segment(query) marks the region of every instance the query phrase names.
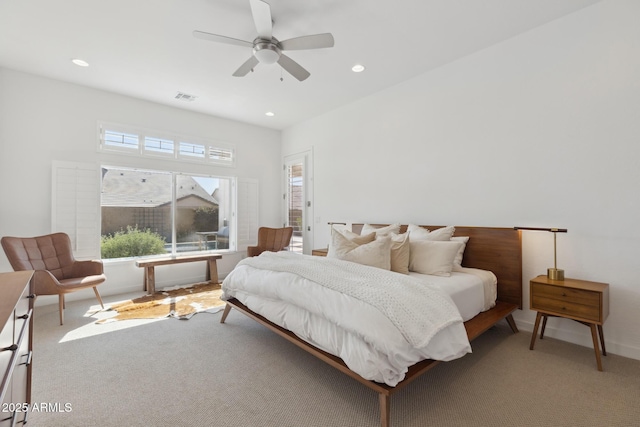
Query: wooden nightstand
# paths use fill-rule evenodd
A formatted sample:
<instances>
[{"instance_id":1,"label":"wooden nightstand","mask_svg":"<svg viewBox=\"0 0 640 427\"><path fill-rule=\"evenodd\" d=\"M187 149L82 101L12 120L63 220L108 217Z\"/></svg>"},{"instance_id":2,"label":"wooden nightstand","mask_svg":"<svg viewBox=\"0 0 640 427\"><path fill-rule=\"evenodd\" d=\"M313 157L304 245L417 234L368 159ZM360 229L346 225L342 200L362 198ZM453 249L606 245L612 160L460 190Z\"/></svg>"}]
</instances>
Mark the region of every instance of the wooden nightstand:
<instances>
[{"instance_id":1,"label":"wooden nightstand","mask_svg":"<svg viewBox=\"0 0 640 427\"><path fill-rule=\"evenodd\" d=\"M327 256L328 250L329 249L326 248L322 249L313 249L312 251L312 255L315 256Z\"/></svg>"},{"instance_id":2,"label":"wooden nightstand","mask_svg":"<svg viewBox=\"0 0 640 427\"><path fill-rule=\"evenodd\" d=\"M548 316L566 318L574 320L590 327L591 331L598 370L603 371L598 342L598 336L602 347L602 354L606 356L606 352L602 326L609 313L609 284L567 278L562 281L548 279L547 276L542 275L530 280L530 309L537 311L537 315L529 349L533 350L537 333L541 318L544 318L539 339L543 339Z\"/></svg>"}]
</instances>

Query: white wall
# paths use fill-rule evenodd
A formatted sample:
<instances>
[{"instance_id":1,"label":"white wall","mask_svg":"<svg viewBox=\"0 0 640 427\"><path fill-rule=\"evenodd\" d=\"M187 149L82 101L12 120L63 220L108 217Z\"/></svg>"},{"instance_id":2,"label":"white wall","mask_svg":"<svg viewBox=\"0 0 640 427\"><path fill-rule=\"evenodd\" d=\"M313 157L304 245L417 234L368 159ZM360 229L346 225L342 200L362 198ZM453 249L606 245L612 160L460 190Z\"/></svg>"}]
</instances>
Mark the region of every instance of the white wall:
<instances>
[{"instance_id":1,"label":"white wall","mask_svg":"<svg viewBox=\"0 0 640 427\"><path fill-rule=\"evenodd\" d=\"M640 199L638 195L640 144L640 30L640 2L619 0L603 2L344 107L283 131L283 154L314 148L316 247L327 246L329 221L404 222L489 226L537 226L569 228L567 235L558 235L558 264L571 277L611 283L611 314L603 327L608 351L640 359L640 264L637 260L640 237ZM524 233L523 238L524 307L529 307L529 280L553 265L553 239L550 233ZM588 327L563 319L551 319L546 334L588 346L592 346ZM526 309L516 316L519 327L530 332L536 314Z\"/></svg>"},{"instance_id":2,"label":"white wall","mask_svg":"<svg viewBox=\"0 0 640 427\"><path fill-rule=\"evenodd\" d=\"M276 225L281 222L281 168L281 132L148 102L111 93L0 68L0 208L0 235L32 236L51 232L51 165L54 160L101 163L117 165L180 170L190 172L258 179L260 196L259 224ZM97 150L97 121L104 121L172 132L183 135L223 140L235 144L237 149L237 167L229 168L189 163L176 164L162 160L135 158L100 154ZM100 287L101 294L106 295L142 289L142 269L136 268L133 262L107 262L104 266L108 281ZM196 263L157 268L157 288L169 285L182 284L204 279L205 263ZM229 254L217 263L221 277L229 272L241 258L241 254ZM68 299L95 298L92 289L72 294ZM12 271L4 252L0 256L0 271ZM58 301L55 297L39 298L39 303Z\"/></svg>"}]
</instances>

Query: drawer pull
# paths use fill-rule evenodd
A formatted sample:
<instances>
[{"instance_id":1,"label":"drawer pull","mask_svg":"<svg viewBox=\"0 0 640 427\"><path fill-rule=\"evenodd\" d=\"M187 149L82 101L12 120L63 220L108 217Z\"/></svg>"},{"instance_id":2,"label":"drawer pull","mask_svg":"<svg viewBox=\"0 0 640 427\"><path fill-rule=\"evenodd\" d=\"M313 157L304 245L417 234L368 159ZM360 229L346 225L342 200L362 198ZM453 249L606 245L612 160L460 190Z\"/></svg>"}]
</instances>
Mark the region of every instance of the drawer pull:
<instances>
[{"instance_id":1,"label":"drawer pull","mask_svg":"<svg viewBox=\"0 0 640 427\"><path fill-rule=\"evenodd\" d=\"M16 344L11 344L13 345L4 348L0 350L1 351L16 351L18 349L18 345Z\"/></svg>"},{"instance_id":2,"label":"drawer pull","mask_svg":"<svg viewBox=\"0 0 640 427\"><path fill-rule=\"evenodd\" d=\"M31 364L32 358L32 351L29 351L30 352L22 357L27 356L27 360L23 363L19 364L29 366Z\"/></svg>"}]
</instances>

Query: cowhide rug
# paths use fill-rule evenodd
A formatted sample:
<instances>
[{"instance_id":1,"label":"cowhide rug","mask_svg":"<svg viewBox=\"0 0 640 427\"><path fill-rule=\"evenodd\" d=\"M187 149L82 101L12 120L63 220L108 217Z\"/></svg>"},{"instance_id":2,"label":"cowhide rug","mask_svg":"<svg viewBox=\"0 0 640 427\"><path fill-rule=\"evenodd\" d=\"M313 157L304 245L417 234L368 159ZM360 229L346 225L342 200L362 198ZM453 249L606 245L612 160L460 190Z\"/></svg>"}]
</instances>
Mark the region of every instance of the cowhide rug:
<instances>
[{"instance_id":1,"label":"cowhide rug","mask_svg":"<svg viewBox=\"0 0 640 427\"><path fill-rule=\"evenodd\" d=\"M115 316L99 320L95 323L106 323L120 320L137 319L156 319L168 317L173 317L181 319L188 319L197 313L202 311L215 312L224 308L224 301L220 300L221 290L221 285L206 282L183 288L171 288L160 290L154 294L114 304L105 309L117 313Z\"/></svg>"}]
</instances>

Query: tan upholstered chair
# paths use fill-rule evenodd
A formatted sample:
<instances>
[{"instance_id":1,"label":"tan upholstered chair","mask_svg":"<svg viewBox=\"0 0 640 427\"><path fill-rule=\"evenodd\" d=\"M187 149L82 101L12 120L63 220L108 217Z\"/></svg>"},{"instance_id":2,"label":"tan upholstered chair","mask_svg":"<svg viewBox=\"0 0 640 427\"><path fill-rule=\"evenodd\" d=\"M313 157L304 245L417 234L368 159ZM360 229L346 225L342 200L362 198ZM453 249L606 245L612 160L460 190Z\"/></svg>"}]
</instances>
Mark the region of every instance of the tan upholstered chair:
<instances>
[{"instance_id":1,"label":"tan upholstered chair","mask_svg":"<svg viewBox=\"0 0 640 427\"><path fill-rule=\"evenodd\" d=\"M16 271L35 270L33 278L33 292L37 295L58 295L60 324L63 325L64 295L79 290L92 287L100 304L104 308L97 286L106 280L103 270L102 261L78 261L74 259L69 236L63 232L29 238L9 237L5 236L1 240L2 246L12 267Z\"/></svg>"},{"instance_id":2,"label":"tan upholstered chair","mask_svg":"<svg viewBox=\"0 0 640 427\"><path fill-rule=\"evenodd\" d=\"M276 228L260 227L258 231L258 241L257 246L251 246L247 247L247 256L251 257L259 255L265 251L270 251L275 252L280 251L289 246L293 231L293 227Z\"/></svg>"}]
</instances>

